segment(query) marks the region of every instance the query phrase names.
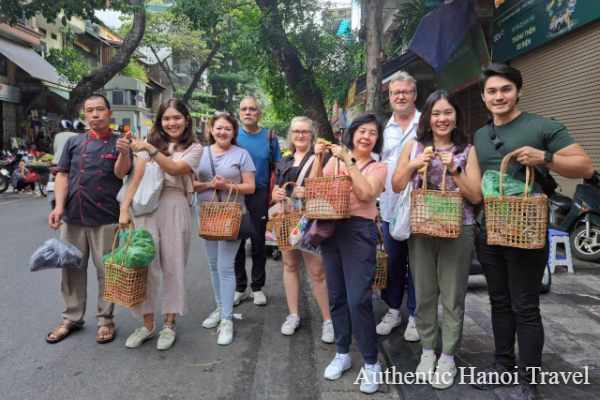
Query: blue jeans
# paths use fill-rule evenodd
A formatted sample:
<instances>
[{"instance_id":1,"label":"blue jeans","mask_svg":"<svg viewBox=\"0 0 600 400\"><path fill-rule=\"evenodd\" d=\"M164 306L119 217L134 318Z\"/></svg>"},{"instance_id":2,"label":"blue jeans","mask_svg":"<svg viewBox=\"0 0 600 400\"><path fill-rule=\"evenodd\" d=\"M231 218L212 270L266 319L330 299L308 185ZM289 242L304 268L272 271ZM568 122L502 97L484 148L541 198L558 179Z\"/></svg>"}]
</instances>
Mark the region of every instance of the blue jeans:
<instances>
[{"instance_id":1,"label":"blue jeans","mask_svg":"<svg viewBox=\"0 0 600 400\"><path fill-rule=\"evenodd\" d=\"M382 221L382 230L385 249L388 255L388 275L387 288L381 290L381 297L388 305L391 309L399 309L402 304L405 287L408 280L407 307L410 315L414 317L416 307L415 290L412 275L408 263L409 252L408 251L407 241L398 241L392 238L389 231L389 222Z\"/></svg>"},{"instance_id":2,"label":"blue jeans","mask_svg":"<svg viewBox=\"0 0 600 400\"><path fill-rule=\"evenodd\" d=\"M236 279L234 266L234 262L236 254L240 245L241 240L227 241L218 241L204 240L205 246L207 252L208 262L211 274L211 280L214 294L217 305L221 310L222 319L232 319L233 311L233 302L236 285Z\"/></svg>"}]
</instances>

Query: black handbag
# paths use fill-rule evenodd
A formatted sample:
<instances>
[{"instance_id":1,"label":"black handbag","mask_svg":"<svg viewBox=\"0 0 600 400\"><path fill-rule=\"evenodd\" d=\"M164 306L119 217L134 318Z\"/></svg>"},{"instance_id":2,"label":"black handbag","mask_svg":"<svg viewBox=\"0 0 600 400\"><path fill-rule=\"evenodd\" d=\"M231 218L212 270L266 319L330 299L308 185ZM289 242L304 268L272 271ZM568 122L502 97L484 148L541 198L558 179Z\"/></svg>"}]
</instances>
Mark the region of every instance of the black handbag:
<instances>
[{"instance_id":1,"label":"black handbag","mask_svg":"<svg viewBox=\"0 0 600 400\"><path fill-rule=\"evenodd\" d=\"M238 235L238 240L243 240L247 239L256 234L256 231L248 210L245 210L245 213L242 214L242 218L241 220L240 227Z\"/></svg>"}]
</instances>

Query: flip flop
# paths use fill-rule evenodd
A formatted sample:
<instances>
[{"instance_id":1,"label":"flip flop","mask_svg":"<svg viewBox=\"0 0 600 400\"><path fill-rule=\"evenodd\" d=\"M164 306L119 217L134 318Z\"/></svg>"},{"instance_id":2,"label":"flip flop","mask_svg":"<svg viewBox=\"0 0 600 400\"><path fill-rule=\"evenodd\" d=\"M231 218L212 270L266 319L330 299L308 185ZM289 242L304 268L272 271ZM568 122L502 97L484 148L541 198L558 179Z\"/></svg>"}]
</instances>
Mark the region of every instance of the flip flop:
<instances>
[{"instance_id":1,"label":"flip flop","mask_svg":"<svg viewBox=\"0 0 600 400\"><path fill-rule=\"evenodd\" d=\"M116 335L116 331L114 327L114 324L105 324L107 325L102 325L98 327L98 332L100 328L107 327L107 328L112 327L112 334L108 338L100 339L97 332L96 341L99 344L105 344L113 341Z\"/></svg>"},{"instance_id":2,"label":"flip flop","mask_svg":"<svg viewBox=\"0 0 600 400\"><path fill-rule=\"evenodd\" d=\"M55 328L50 332L46 335L45 341L50 344L54 344L59 342L66 338L72 333L82 328L81 327L67 322L63 321ZM66 329L66 333L62 334L63 335L59 334L59 330L64 329L62 328ZM54 335L56 337L51 339L50 335Z\"/></svg>"}]
</instances>

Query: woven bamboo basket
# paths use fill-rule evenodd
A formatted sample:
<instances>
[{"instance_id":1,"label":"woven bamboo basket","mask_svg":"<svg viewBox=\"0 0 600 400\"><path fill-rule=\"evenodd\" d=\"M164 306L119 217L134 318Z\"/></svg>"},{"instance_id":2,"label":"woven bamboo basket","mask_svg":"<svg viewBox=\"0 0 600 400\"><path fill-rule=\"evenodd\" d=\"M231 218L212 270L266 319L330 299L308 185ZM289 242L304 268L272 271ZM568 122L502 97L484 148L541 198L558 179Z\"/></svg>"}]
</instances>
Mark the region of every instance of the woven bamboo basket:
<instances>
[{"instance_id":1,"label":"woven bamboo basket","mask_svg":"<svg viewBox=\"0 0 600 400\"><path fill-rule=\"evenodd\" d=\"M447 170L446 166L443 167L442 178L442 186L441 190L427 190L427 167L426 165L423 175L423 182L422 189L416 189L411 192L411 212L410 216L411 228L411 234L447 238L458 238L461 233L463 222L463 198L460 192L452 192L446 191L446 180Z\"/></svg>"},{"instance_id":2,"label":"woven bamboo basket","mask_svg":"<svg viewBox=\"0 0 600 400\"><path fill-rule=\"evenodd\" d=\"M333 220L349 218L349 204L350 192L352 189L352 179L348 176L339 175L339 159L335 164L335 172L334 176L323 176L321 156L316 156L313 164L310 177L305 180L305 189L306 206L305 213L309 219L316 220Z\"/></svg>"},{"instance_id":3,"label":"woven bamboo basket","mask_svg":"<svg viewBox=\"0 0 600 400\"><path fill-rule=\"evenodd\" d=\"M378 219L377 223L378 233L378 241L376 253L376 263L373 281L372 286L373 289L387 289L388 265L388 256L385 250L383 240L383 235L381 229L380 221Z\"/></svg>"},{"instance_id":4,"label":"woven bamboo basket","mask_svg":"<svg viewBox=\"0 0 600 400\"><path fill-rule=\"evenodd\" d=\"M199 236L207 240L237 240L241 223L243 208L237 201L238 193L236 188L233 196L234 189L234 185L231 185L227 198L224 202L220 201L220 196L218 196L218 201L214 201L217 191L215 190L210 201L201 203L200 207Z\"/></svg>"},{"instance_id":5,"label":"woven bamboo basket","mask_svg":"<svg viewBox=\"0 0 600 400\"><path fill-rule=\"evenodd\" d=\"M545 247L548 224L548 200L545 194L528 195L528 187L533 187L535 171L532 166L526 166L526 174L523 195L515 196L503 196L503 177L506 172L511 155L507 154L503 159L500 168L499 197L488 197L484 198L487 233L487 244L526 249L537 249Z\"/></svg>"},{"instance_id":6,"label":"woven bamboo basket","mask_svg":"<svg viewBox=\"0 0 600 400\"><path fill-rule=\"evenodd\" d=\"M129 233L121 261L120 265L113 262L114 258L114 253L119 241L119 234L123 229L119 229L114 238L110 261L105 263L104 291L103 294L104 300L127 307L132 307L143 302L147 296L147 285L148 267L138 268L128 268L124 267L125 257L132 238L133 225L128 225Z\"/></svg>"},{"instance_id":7,"label":"woven bamboo basket","mask_svg":"<svg viewBox=\"0 0 600 400\"><path fill-rule=\"evenodd\" d=\"M303 214L301 202L298 210L293 210L293 201L284 201L280 203L282 204L282 213L271 218L272 225L275 231L275 237L279 250L284 251L293 249L293 247L290 243L290 233L295 228ZM288 185L296 186L296 182L287 182L281 187L284 191Z\"/></svg>"}]
</instances>

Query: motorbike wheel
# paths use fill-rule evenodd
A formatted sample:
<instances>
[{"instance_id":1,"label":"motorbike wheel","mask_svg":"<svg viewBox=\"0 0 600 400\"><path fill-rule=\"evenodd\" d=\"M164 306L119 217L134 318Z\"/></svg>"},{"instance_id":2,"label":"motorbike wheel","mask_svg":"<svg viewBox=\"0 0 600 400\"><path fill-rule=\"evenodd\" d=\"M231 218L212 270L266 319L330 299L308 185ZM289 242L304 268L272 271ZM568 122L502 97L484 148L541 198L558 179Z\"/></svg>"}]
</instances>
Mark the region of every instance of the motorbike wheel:
<instances>
[{"instance_id":1,"label":"motorbike wheel","mask_svg":"<svg viewBox=\"0 0 600 400\"><path fill-rule=\"evenodd\" d=\"M38 179L38 187L40 192L42 196L46 197L47 195L46 189L49 179L49 174L43 174L40 177L39 181Z\"/></svg>"},{"instance_id":2,"label":"motorbike wheel","mask_svg":"<svg viewBox=\"0 0 600 400\"><path fill-rule=\"evenodd\" d=\"M552 281L551 277L550 266L546 264L540 285L540 291L539 289L540 294L545 294L549 292L550 290L551 285Z\"/></svg>"},{"instance_id":3,"label":"motorbike wheel","mask_svg":"<svg viewBox=\"0 0 600 400\"><path fill-rule=\"evenodd\" d=\"M586 235L586 228L585 224L581 224L570 234L571 249L575 257L582 260L594 262L600 262L600 227L595 225L590 225L590 234L588 238Z\"/></svg>"},{"instance_id":4,"label":"motorbike wheel","mask_svg":"<svg viewBox=\"0 0 600 400\"><path fill-rule=\"evenodd\" d=\"M1 193L5 192L8 188L10 183L9 179L3 176L0 176L0 193Z\"/></svg>"}]
</instances>

